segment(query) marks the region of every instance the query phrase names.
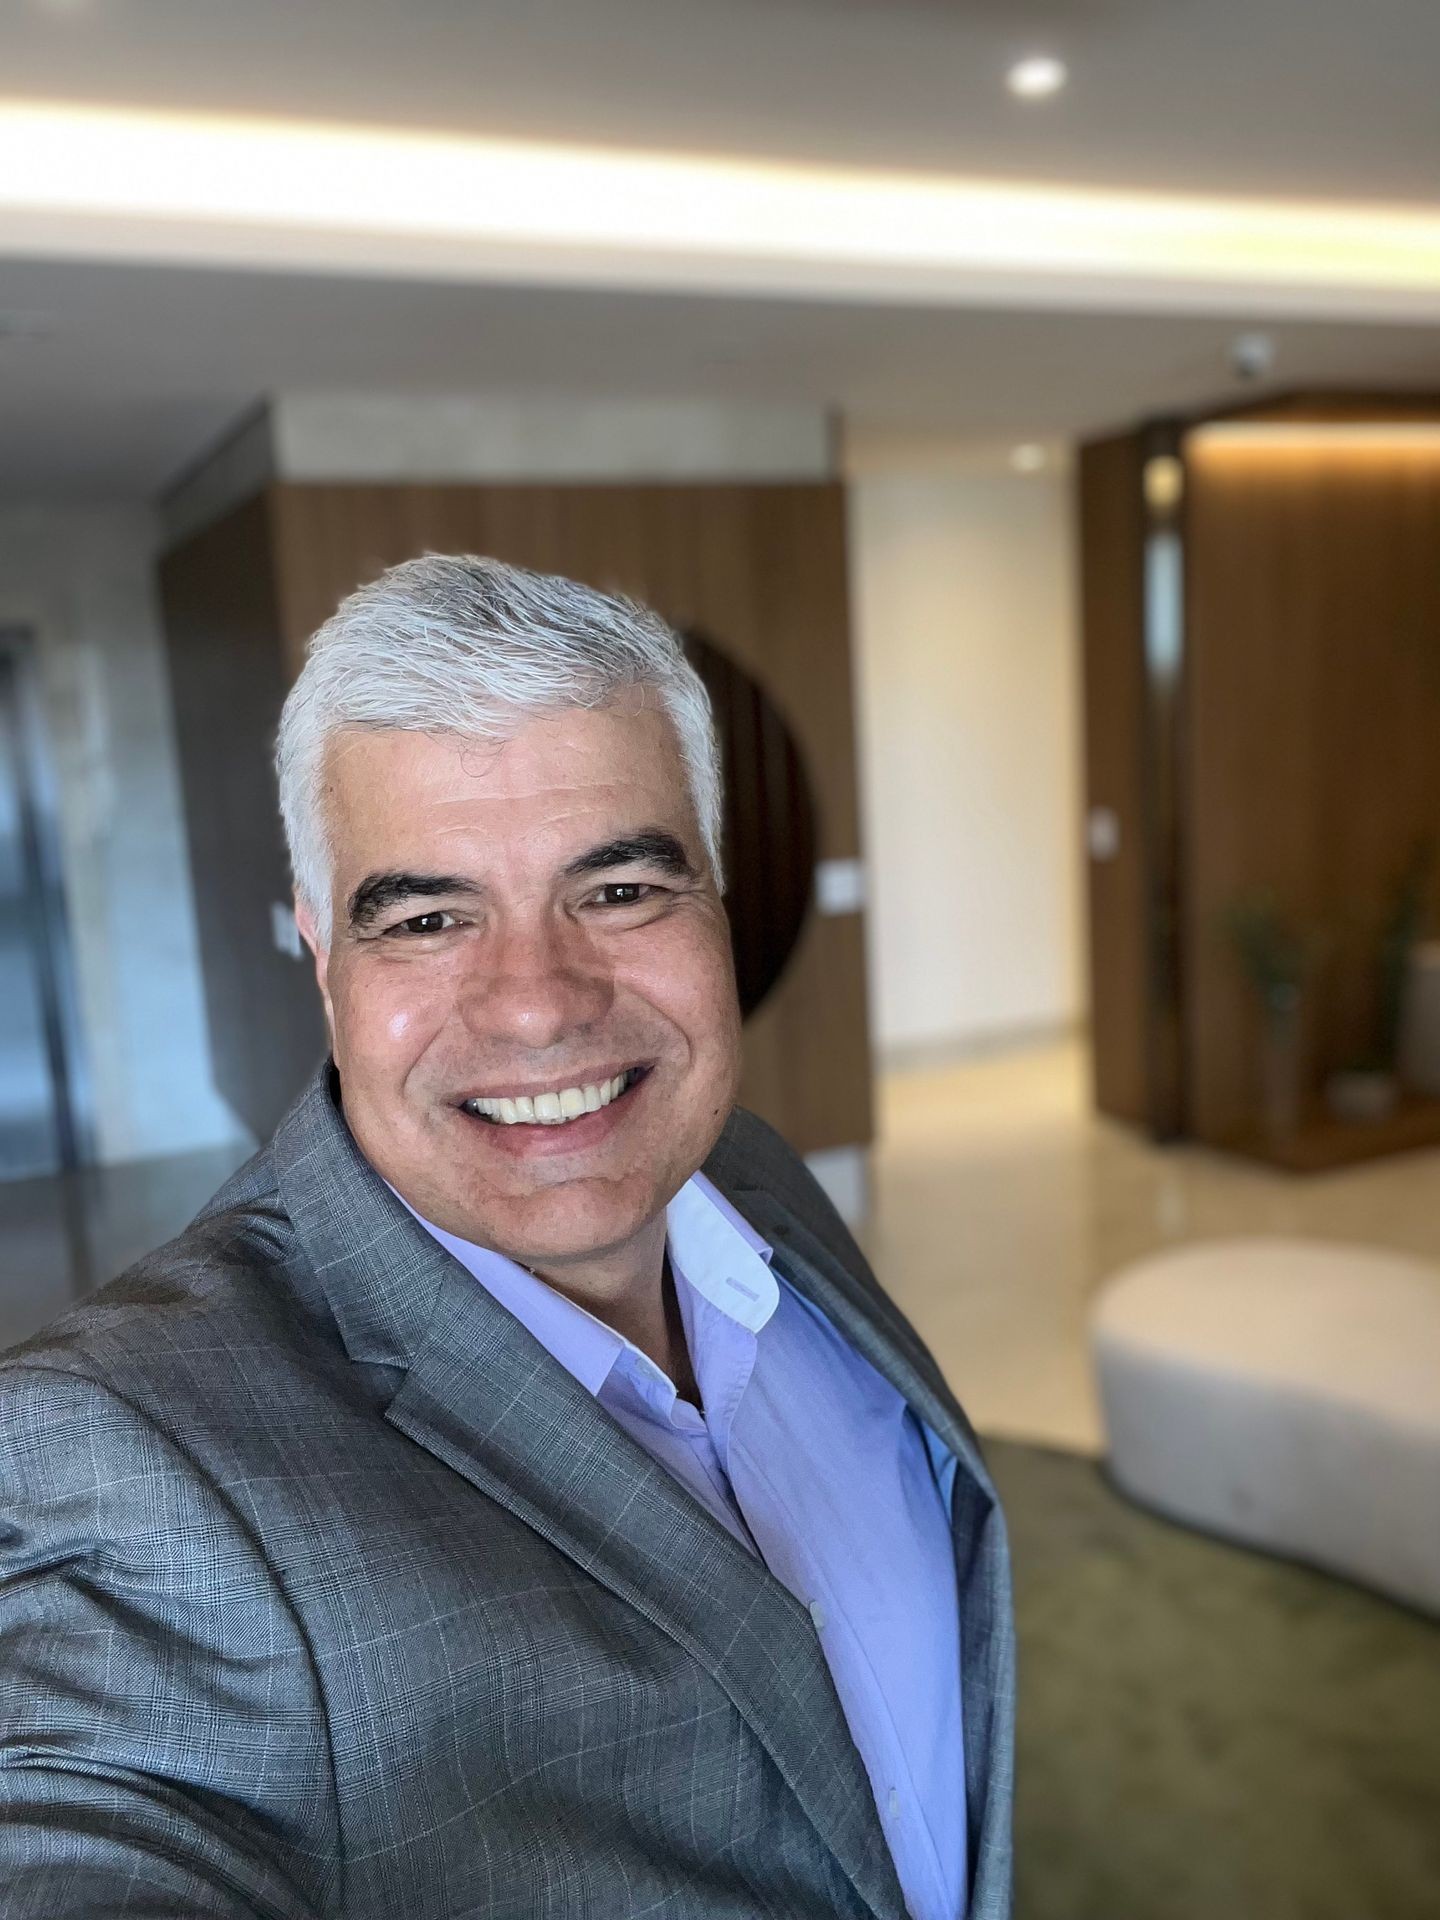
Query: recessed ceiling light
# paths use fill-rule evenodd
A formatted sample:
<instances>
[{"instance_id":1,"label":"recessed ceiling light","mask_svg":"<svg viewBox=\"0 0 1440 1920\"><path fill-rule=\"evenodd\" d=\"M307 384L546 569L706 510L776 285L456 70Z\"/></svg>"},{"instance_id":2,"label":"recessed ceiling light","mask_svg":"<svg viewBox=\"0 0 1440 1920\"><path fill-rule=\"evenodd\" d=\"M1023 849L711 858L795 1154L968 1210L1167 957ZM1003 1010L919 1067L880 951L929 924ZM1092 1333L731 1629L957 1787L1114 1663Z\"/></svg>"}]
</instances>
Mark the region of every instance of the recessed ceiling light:
<instances>
[{"instance_id":1,"label":"recessed ceiling light","mask_svg":"<svg viewBox=\"0 0 1440 1920\"><path fill-rule=\"evenodd\" d=\"M1056 57L1045 55L1036 55L1021 60L1011 67L1007 76L1007 84L1011 92L1020 98L1035 99L1047 97L1059 91L1066 83L1068 75L1065 65Z\"/></svg>"},{"instance_id":2,"label":"recessed ceiling light","mask_svg":"<svg viewBox=\"0 0 1440 1920\"><path fill-rule=\"evenodd\" d=\"M1017 471L1023 473L1032 473L1042 470L1046 463L1046 455L1044 447L1036 443L1022 443L1013 448L1010 455L1010 465Z\"/></svg>"}]
</instances>

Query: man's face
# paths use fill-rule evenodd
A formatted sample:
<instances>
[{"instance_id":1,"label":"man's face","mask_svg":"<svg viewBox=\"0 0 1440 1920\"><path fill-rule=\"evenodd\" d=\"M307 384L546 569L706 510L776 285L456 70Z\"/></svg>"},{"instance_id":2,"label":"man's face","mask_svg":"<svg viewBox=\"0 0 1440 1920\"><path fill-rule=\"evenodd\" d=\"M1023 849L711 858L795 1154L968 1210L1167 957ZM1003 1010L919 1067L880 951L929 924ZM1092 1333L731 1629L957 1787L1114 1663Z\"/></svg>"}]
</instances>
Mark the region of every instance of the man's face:
<instances>
[{"instance_id":1,"label":"man's face","mask_svg":"<svg viewBox=\"0 0 1440 1920\"><path fill-rule=\"evenodd\" d=\"M672 726L664 713L635 694L604 710L570 709L524 721L507 743L398 731L341 733L328 749L325 803L332 845L333 941L315 956L349 1126L367 1160L428 1220L530 1265L557 1265L619 1251L657 1215L710 1151L738 1093L739 1019L726 917L705 857ZM589 1090L589 1112L551 1124L510 1115L557 1113L541 1095L558 1096L567 1116ZM596 1108L622 1075L625 1090ZM483 1118L467 1102L492 1102Z\"/></svg>"}]
</instances>

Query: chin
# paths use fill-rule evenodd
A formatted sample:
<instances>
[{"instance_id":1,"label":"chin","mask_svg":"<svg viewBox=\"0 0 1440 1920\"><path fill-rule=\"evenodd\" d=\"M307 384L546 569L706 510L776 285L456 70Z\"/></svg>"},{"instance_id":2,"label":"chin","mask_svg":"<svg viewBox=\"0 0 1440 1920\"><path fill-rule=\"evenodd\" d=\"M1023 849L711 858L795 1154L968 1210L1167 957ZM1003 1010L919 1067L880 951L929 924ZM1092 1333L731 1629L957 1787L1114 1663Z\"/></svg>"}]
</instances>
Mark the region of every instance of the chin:
<instances>
[{"instance_id":1,"label":"chin","mask_svg":"<svg viewBox=\"0 0 1440 1920\"><path fill-rule=\"evenodd\" d=\"M607 1196L596 1200L560 1186L536 1197L535 1205L515 1208L498 1217L491 1208L488 1221L478 1222L479 1232L467 1236L527 1265L577 1261L604 1255L632 1240L665 1206L668 1200L647 1184L644 1194Z\"/></svg>"}]
</instances>

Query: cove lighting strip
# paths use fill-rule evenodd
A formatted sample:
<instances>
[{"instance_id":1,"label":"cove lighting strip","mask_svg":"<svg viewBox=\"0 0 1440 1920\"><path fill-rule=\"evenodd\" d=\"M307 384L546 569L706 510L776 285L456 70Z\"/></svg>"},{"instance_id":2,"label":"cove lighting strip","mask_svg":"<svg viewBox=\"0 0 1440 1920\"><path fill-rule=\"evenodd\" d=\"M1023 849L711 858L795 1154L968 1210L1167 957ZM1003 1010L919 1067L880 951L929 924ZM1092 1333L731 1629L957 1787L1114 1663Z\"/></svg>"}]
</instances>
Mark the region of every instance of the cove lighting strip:
<instances>
[{"instance_id":1,"label":"cove lighting strip","mask_svg":"<svg viewBox=\"0 0 1440 1920\"><path fill-rule=\"evenodd\" d=\"M0 99L0 251L74 257L115 257L472 279L712 289L877 300L971 301L1026 296L1058 304L1216 306L1261 295L1267 310L1440 316L1440 208L1181 197L416 134L306 123L189 116Z\"/></svg>"},{"instance_id":2,"label":"cove lighting strip","mask_svg":"<svg viewBox=\"0 0 1440 1920\"><path fill-rule=\"evenodd\" d=\"M1192 430L1186 437L1187 448L1206 450L1288 450L1397 453L1410 451L1440 454L1440 422L1376 421L1214 422Z\"/></svg>"}]
</instances>

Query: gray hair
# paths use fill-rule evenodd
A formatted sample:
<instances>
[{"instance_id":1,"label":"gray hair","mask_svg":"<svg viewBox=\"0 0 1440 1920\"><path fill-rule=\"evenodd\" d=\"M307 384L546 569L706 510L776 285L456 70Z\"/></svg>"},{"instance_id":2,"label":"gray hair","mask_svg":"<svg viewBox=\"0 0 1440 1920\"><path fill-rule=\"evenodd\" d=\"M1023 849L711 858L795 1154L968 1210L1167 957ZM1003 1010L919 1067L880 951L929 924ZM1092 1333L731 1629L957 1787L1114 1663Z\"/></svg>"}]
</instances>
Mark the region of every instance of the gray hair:
<instances>
[{"instance_id":1,"label":"gray hair","mask_svg":"<svg viewBox=\"0 0 1440 1920\"><path fill-rule=\"evenodd\" d=\"M346 729L425 731L502 741L529 717L555 709L604 706L626 687L652 688L674 726L707 857L720 886L721 772L709 698L676 633L654 612L621 596L479 556L429 554L394 567L348 596L309 642L306 661L283 706L275 750L281 809L297 897L312 912L322 946L331 940L331 850L323 804L324 759L330 737Z\"/></svg>"}]
</instances>

